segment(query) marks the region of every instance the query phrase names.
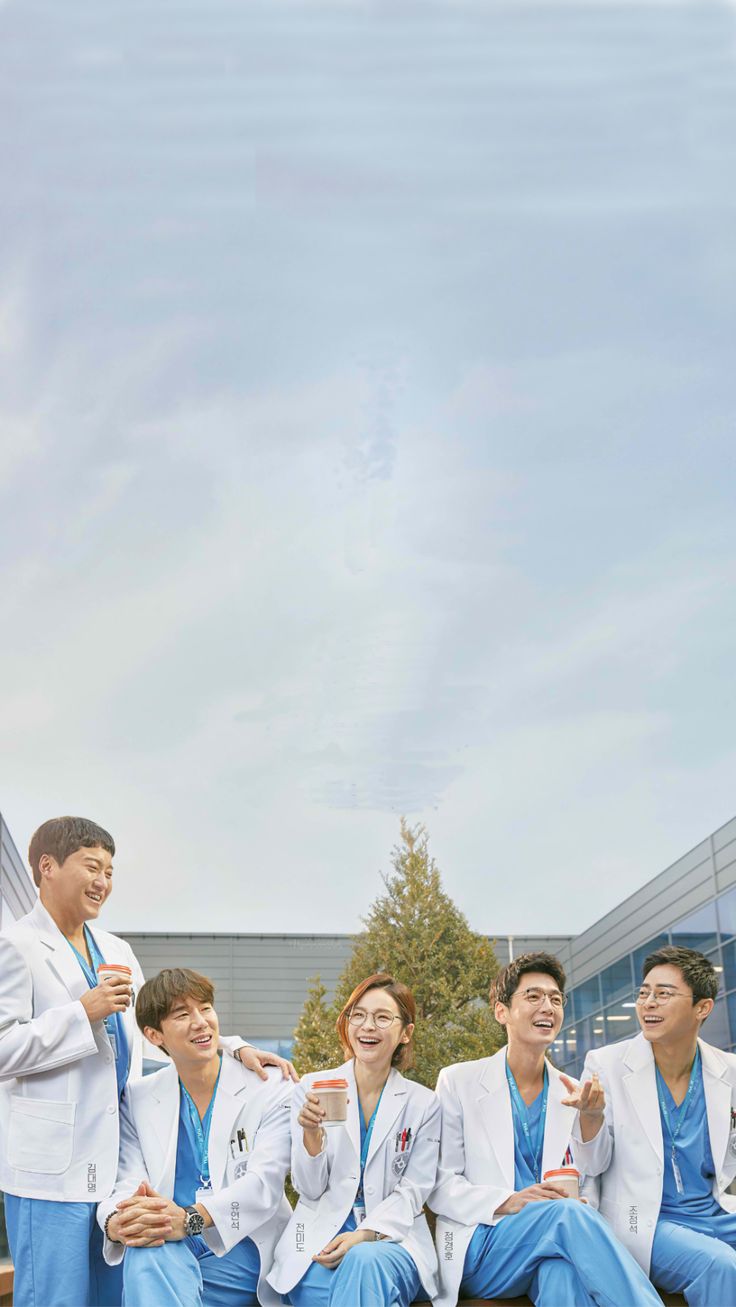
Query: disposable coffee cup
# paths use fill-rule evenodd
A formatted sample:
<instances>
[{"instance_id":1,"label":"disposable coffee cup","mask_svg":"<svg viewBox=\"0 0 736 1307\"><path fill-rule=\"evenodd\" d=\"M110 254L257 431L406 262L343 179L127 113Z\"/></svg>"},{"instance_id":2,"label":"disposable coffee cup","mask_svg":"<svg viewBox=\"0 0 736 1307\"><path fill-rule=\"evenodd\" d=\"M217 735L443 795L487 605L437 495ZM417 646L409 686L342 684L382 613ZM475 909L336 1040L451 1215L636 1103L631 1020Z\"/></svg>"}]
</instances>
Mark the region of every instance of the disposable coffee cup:
<instances>
[{"instance_id":1,"label":"disposable coffee cup","mask_svg":"<svg viewBox=\"0 0 736 1307\"><path fill-rule=\"evenodd\" d=\"M565 1167L544 1172L543 1181L548 1182L565 1191L568 1197L578 1199L580 1192L580 1174L578 1170L572 1167Z\"/></svg>"},{"instance_id":2,"label":"disposable coffee cup","mask_svg":"<svg viewBox=\"0 0 736 1307\"><path fill-rule=\"evenodd\" d=\"M344 1079L323 1079L313 1081L311 1091L319 1097L320 1106L324 1109L325 1113L322 1124L327 1127L344 1124L347 1119L347 1102L348 1082Z\"/></svg>"},{"instance_id":3,"label":"disposable coffee cup","mask_svg":"<svg viewBox=\"0 0 736 1307\"><path fill-rule=\"evenodd\" d=\"M132 969L124 964L115 964L101 963L97 969L97 976L100 983L107 979L118 976L121 976L130 982L132 987Z\"/></svg>"}]
</instances>

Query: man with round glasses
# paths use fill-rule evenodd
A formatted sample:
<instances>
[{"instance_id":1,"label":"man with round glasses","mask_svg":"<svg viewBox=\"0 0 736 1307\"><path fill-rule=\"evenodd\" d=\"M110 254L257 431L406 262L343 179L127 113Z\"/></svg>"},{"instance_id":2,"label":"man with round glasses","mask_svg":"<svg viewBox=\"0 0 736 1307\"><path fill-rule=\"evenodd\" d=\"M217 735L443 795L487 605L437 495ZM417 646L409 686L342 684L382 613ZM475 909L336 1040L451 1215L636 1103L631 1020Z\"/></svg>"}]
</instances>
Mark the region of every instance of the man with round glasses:
<instances>
[{"instance_id":1,"label":"man with round glasses","mask_svg":"<svg viewBox=\"0 0 736 1307\"><path fill-rule=\"evenodd\" d=\"M719 980L711 962L696 950L667 945L646 957L636 1008L641 1031L636 1037L589 1053L583 1075L597 1075L606 1092L606 1130L601 1132L607 1152L607 1168L599 1178L601 1211L656 1285L666 1291L683 1293L691 1307L736 1303L736 1197L732 1191L736 1186L736 1056L718 1050L700 1038L701 1027L713 1009ZM588 1169L589 1144L577 1143L577 1156L583 1169L597 1172L601 1162L598 1148Z\"/></svg>"},{"instance_id":2,"label":"man with round glasses","mask_svg":"<svg viewBox=\"0 0 736 1307\"><path fill-rule=\"evenodd\" d=\"M520 956L500 972L490 992L497 1021L506 1028L508 1044L492 1057L444 1068L436 1084L443 1111L438 1181L428 1203L437 1214L437 1241L441 1290L434 1307L452 1307L460 1297L505 1298L527 1294L538 1307L557 1307L561 1304L644 1307L662 1307L659 1299L643 1272L595 1210L567 1194L575 1184L577 1159L571 1133L577 1121L581 1137L587 1140L591 1166L602 1135L604 1097L596 1076L579 1086L556 1070L544 1055L561 1028L565 998L565 974L559 959L540 951Z\"/></svg>"}]
</instances>

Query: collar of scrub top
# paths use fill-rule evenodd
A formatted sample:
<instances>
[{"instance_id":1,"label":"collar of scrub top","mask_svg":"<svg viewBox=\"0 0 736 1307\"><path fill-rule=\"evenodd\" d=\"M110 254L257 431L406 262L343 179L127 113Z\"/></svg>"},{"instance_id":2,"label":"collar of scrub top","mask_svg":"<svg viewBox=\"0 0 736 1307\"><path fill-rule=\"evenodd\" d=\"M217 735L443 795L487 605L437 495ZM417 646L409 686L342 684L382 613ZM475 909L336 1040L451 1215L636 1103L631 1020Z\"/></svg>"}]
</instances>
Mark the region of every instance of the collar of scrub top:
<instances>
[{"instance_id":1,"label":"collar of scrub top","mask_svg":"<svg viewBox=\"0 0 736 1307\"><path fill-rule=\"evenodd\" d=\"M731 1084L729 1063L724 1054L702 1039L697 1040L701 1058L708 1125L712 1154L719 1176L726 1164L736 1159L736 1154L729 1155L730 1116L733 1090ZM660 1162L664 1164L664 1146L656 1079L656 1065L652 1047L641 1032L630 1041L624 1056L624 1064L630 1073L622 1078L632 1104L646 1135Z\"/></svg>"},{"instance_id":2,"label":"collar of scrub top","mask_svg":"<svg viewBox=\"0 0 736 1307\"><path fill-rule=\"evenodd\" d=\"M481 1061L476 1100L480 1122L495 1156L506 1186L512 1191L515 1186L515 1142L511 1096L506 1075L507 1045L495 1054ZM569 1146L571 1133L576 1115L575 1108L564 1105L562 1100L569 1095L556 1070L545 1057L545 1067L548 1078L548 1097L541 1168L542 1173L559 1168Z\"/></svg>"}]
</instances>

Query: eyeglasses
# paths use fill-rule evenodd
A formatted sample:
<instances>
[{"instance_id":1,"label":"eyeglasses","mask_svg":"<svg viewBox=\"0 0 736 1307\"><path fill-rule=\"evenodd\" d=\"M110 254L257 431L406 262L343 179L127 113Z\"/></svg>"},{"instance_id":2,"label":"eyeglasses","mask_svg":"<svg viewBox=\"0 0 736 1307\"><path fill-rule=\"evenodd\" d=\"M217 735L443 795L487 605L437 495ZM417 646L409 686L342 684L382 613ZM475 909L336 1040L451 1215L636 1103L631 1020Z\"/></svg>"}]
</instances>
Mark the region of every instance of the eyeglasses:
<instances>
[{"instance_id":1,"label":"eyeglasses","mask_svg":"<svg viewBox=\"0 0 736 1307\"><path fill-rule=\"evenodd\" d=\"M521 997L525 999L532 1007L538 1007L547 998L554 1009L563 1009L567 1001L566 996L557 991L547 991L536 988L528 988L521 992Z\"/></svg>"},{"instance_id":2,"label":"eyeglasses","mask_svg":"<svg viewBox=\"0 0 736 1307\"><path fill-rule=\"evenodd\" d=\"M653 990L648 987L642 987L638 992L636 1000L638 1004L643 1004L653 998L656 1005L661 1006L667 1004L671 998L682 994L684 992L677 989L668 987L657 987Z\"/></svg>"},{"instance_id":3,"label":"eyeglasses","mask_svg":"<svg viewBox=\"0 0 736 1307\"><path fill-rule=\"evenodd\" d=\"M363 1025L368 1017L371 1017L376 1027L380 1029L388 1029L396 1019L402 1021L402 1017L385 1011L380 1011L373 1013L368 1013L361 1009L355 1009L349 1014L348 1019L349 1024L357 1027Z\"/></svg>"}]
</instances>

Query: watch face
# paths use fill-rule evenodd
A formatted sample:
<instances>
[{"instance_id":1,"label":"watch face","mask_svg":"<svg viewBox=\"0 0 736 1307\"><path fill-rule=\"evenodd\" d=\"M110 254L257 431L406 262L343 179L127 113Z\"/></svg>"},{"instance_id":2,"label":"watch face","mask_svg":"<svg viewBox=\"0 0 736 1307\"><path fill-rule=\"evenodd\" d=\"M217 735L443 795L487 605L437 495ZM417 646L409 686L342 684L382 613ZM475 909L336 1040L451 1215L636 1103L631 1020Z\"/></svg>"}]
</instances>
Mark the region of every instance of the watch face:
<instances>
[{"instance_id":1,"label":"watch face","mask_svg":"<svg viewBox=\"0 0 736 1307\"><path fill-rule=\"evenodd\" d=\"M204 1227L204 1219L200 1213L193 1208L186 1208L186 1214L185 1229L188 1236L196 1235L201 1233Z\"/></svg>"}]
</instances>

